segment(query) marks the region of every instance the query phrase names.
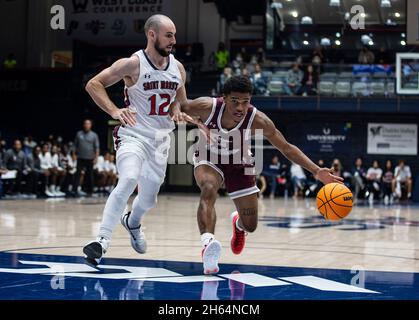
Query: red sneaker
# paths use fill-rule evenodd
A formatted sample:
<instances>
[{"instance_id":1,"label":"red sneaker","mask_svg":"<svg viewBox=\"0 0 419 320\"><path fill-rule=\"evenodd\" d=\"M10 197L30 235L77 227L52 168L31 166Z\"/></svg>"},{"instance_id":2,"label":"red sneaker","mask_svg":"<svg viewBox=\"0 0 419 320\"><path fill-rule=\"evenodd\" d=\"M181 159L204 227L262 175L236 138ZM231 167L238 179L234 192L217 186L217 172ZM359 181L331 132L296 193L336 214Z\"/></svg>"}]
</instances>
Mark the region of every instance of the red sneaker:
<instances>
[{"instance_id":1,"label":"red sneaker","mask_svg":"<svg viewBox=\"0 0 419 320\"><path fill-rule=\"evenodd\" d=\"M245 240L246 232L244 231L240 231L236 226L236 222L239 218L238 212L236 211L231 214L233 229L233 234L231 238L231 249L233 253L237 255L241 253L245 245Z\"/></svg>"}]
</instances>

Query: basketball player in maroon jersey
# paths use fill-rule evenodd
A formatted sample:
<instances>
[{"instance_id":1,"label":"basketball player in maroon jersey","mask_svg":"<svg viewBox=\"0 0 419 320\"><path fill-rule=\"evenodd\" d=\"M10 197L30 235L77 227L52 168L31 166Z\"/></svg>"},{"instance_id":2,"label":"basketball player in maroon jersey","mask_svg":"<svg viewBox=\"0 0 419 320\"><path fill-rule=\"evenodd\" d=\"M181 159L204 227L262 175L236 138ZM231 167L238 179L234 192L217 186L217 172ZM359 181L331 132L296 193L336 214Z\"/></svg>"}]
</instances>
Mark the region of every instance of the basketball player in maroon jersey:
<instances>
[{"instance_id":1,"label":"basketball player in maroon jersey","mask_svg":"<svg viewBox=\"0 0 419 320\"><path fill-rule=\"evenodd\" d=\"M224 96L220 98L203 97L186 101L186 97L178 97L182 110L191 116L203 120L201 124L211 131L211 136L216 130L217 140L210 139L204 144L198 143L198 149L194 156L195 178L201 191L200 200L197 217L203 247L202 254L205 275L219 272L218 262L221 252L221 243L215 239L214 234L216 220L215 203L219 190L224 184L237 209L231 216L232 220L233 234L231 240L231 248L234 254L240 254L244 248L246 232L255 232L257 226L258 216L258 204L256 180L254 174L247 174L246 168L255 166L244 159L250 154L250 139L257 129L262 130L264 137L286 157L291 161L302 166L313 174L315 178L326 184L336 182L341 183L343 179L331 174L331 169L321 168L314 163L297 147L288 142L270 119L263 113L250 104L251 96L253 89L249 78L244 76L234 76L227 80L224 86ZM241 141L238 146L228 137L240 133ZM229 159L228 163L220 161L220 153L226 154ZM240 162L231 162L232 158L240 150Z\"/></svg>"}]
</instances>

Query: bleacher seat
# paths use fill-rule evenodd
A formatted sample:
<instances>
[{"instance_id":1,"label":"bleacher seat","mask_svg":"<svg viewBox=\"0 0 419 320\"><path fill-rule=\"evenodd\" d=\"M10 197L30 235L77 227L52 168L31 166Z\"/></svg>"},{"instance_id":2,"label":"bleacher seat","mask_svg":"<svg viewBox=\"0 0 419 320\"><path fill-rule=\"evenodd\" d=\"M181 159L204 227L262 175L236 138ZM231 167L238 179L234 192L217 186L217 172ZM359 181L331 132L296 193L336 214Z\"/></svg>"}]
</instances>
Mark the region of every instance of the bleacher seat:
<instances>
[{"instance_id":1,"label":"bleacher seat","mask_svg":"<svg viewBox=\"0 0 419 320\"><path fill-rule=\"evenodd\" d=\"M332 96L334 92L335 82L330 80L320 80L318 86L318 90L320 95Z\"/></svg>"},{"instance_id":2,"label":"bleacher seat","mask_svg":"<svg viewBox=\"0 0 419 320\"><path fill-rule=\"evenodd\" d=\"M360 96L368 96L369 94L368 87L368 83L364 81L354 81L352 85L352 92L355 97Z\"/></svg>"},{"instance_id":3,"label":"bleacher seat","mask_svg":"<svg viewBox=\"0 0 419 320\"><path fill-rule=\"evenodd\" d=\"M395 95L395 79L388 79L386 85L386 95L390 97L391 97Z\"/></svg>"},{"instance_id":4,"label":"bleacher seat","mask_svg":"<svg viewBox=\"0 0 419 320\"><path fill-rule=\"evenodd\" d=\"M336 82L335 89L335 95L338 97L346 97L350 95L351 93L351 82L348 80L339 80Z\"/></svg>"},{"instance_id":5,"label":"bleacher seat","mask_svg":"<svg viewBox=\"0 0 419 320\"><path fill-rule=\"evenodd\" d=\"M370 93L373 95L379 95L383 96L385 93L385 83L384 81L380 81L374 80L375 81L371 81L370 86Z\"/></svg>"},{"instance_id":6,"label":"bleacher seat","mask_svg":"<svg viewBox=\"0 0 419 320\"><path fill-rule=\"evenodd\" d=\"M269 82L268 87L270 94L282 94L283 92L283 88L284 82L283 78L279 77L273 77L271 81Z\"/></svg>"}]
</instances>

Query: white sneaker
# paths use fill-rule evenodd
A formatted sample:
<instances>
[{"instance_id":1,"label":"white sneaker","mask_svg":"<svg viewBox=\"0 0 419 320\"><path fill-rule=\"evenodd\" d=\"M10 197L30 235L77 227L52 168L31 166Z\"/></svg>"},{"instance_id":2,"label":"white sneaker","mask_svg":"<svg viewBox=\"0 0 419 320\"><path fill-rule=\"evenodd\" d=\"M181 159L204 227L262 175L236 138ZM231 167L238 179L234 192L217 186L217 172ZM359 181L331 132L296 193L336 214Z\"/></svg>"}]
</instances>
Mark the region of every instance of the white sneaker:
<instances>
[{"instance_id":1,"label":"white sneaker","mask_svg":"<svg viewBox=\"0 0 419 320\"><path fill-rule=\"evenodd\" d=\"M387 205L389 204L389 196L387 195L385 195L384 200L384 204Z\"/></svg>"},{"instance_id":2,"label":"white sneaker","mask_svg":"<svg viewBox=\"0 0 419 320\"><path fill-rule=\"evenodd\" d=\"M103 256L107 251L109 247L110 241L110 240L100 237L84 246L83 251L83 252L86 256L85 258L87 263L96 266L99 264Z\"/></svg>"},{"instance_id":3,"label":"white sneaker","mask_svg":"<svg viewBox=\"0 0 419 320\"><path fill-rule=\"evenodd\" d=\"M214 239L211 239L209 243L206 245L202 251L203 266L204 270L204 274L215 274L219 272L218 260L219 260L221 253L221 246L220 242Z\"/></svg>"},{"instance_id":4,"label":"white sneaker","mask_svg":"<svg viewBox=\"0 0 419 320\"><path fill-rule=\"evenodd\" d=\"M55 190L55 196L58 197L65 197L66 195L65 193L61 192L59 187L56 187Z\"/></svg>"},{"instance_id":5,"label":"white sneaker","mask_svg":"<svg viewBox=\"0 0 419 320\"><path fill-rule=\"evenodd\" d=\"M47 197L55 197L55 193L50 191L47 187L45 190L45 195L46 193Z\"/></svg>"},{"instance_id":6,"label":"white sneaker","mask_svg":"<svg viewBox=\"0 0 419 320\"><path fill-rule=\"evenodd\" d=\"M131 244L134 250L139 253L142 254L146 253L147 248L147 244L144 232L143 231L141 225L138 226L133 228L129 227L128 222L129 217L131 213L131 211L129 211L121 217L121 223L130 234L131 236Z\"/></svg>"}]
</instances>

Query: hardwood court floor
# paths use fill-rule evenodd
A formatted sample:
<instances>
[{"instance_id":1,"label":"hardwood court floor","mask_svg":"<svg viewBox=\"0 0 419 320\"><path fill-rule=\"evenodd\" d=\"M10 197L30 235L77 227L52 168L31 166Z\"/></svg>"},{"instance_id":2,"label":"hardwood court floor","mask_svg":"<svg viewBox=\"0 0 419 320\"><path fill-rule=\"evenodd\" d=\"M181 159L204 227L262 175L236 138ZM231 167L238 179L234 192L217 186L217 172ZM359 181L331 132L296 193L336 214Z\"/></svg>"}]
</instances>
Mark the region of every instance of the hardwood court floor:
<instances>
[{"instance_id":1,"label":"hardwood court floor","mask_svg":"<svg viewBox=\"0 0 419 320\"><path fill-rule=\"evenodd\" d=\"M234 209L233 201L226 197L220 197L216 204L217 216L216 238L223 244L221 263L317 268L357 269L387 271L419 272L419 257L417 245L419 241L419 207L414 205L406 206L395 205L387 207L380 204L373 206L356 206L347 218L337 223L329 223L322 218L315 207L315 199L259 199L259 224L256 232L248 235L246 247L240 257L232 254L229 247L231 232L230 214ZM0 201L0 251L58 255L82 256L82 248L85 243L95 238L102 216L102 211L107 198L89 198L91 199L16 200ZM161 194L157 206L148 213L143 221L148 242L148 253L139 256L130 246L128 233L119 224L115 230L107 257L120 258L195 262L201 262L201 245L196 220L196 211L198 204L198 195Z\"/></svg>"}]
</instances>

